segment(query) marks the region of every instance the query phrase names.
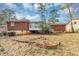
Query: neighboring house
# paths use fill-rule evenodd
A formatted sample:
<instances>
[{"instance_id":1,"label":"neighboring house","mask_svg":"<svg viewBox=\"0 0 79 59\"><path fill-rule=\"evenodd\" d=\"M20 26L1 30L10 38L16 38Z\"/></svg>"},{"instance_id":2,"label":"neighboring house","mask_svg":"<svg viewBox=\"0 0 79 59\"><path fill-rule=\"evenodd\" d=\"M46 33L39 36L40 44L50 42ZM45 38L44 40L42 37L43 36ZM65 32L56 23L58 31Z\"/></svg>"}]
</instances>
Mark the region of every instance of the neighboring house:
<instances>
[{"instance_id":1,"label":"neighboring house","mask_svg":"<svg viewBox=\"0 0 79 59\"><path fill-rule=\"evenodd\" d=\"M40 27L41 21L30 21L29 24L29 31L40 31L42 29Z\"/></svg>"},{"instance_id":2,"label":"neighboring house","mask_svg":"<svg viewBox=\"0 0 79 59\"><path fill-rule=\"evenodd\" d=\"M51 24L51 28L52 28L54 32L64 32L65 30L65 26L67 25L59 23L54 23L56 24Z\"/></svg>"},{"instance_id":3,"label":"neighboring house","mask_svg":"<svg viewBox=\"0 0 79 59\"><path fill-rule=\"evenodd\" d=\"M0 34L2 32L6 32L7 30L7 25L0 25Z\"/></svg>"},{"instance_id":4,"label":"neighboring house","mask_svg":"<svg viewBox=\"0 0 79 59\"><path fill-rule=\"evenodd\" d=\"M71 25L71 23L72 21L74 32L79 32L79 19L74 19L66 24L66 32L72 32Z\"/></svg>"},{"instance_id":5,"label":"neighboring house","mask_svg":"<svg viewBox=\"0 0 79 59\"><path fill-rule=\"evenodd\" d=\"M17 21L7 21L7 30L10 31L28 31L29 29L29 21L27 20L21 20L23 21L19 20L15 20Z\"/></svg>"}]
</instances>

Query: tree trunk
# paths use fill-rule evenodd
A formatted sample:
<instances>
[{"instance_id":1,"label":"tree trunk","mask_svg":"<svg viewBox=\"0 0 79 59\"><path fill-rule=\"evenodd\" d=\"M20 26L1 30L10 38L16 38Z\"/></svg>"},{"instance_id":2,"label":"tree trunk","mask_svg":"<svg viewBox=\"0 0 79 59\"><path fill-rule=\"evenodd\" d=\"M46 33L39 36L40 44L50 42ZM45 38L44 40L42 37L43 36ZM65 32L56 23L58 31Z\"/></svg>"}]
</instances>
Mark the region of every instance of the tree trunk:
<instances>
[{"instance_id":1,"label":"tree trunk","mask_svg":"<svg viewBox=\"0 0 79 59\"><path fill-rule=\"evenodd\" d=\"M74 30L72 20L73 20L72 17L71 11L69 6L70 5L66 4L67 8L68 9L71 22L71 29L74 34Z\"/></svg>"}]
</instances>

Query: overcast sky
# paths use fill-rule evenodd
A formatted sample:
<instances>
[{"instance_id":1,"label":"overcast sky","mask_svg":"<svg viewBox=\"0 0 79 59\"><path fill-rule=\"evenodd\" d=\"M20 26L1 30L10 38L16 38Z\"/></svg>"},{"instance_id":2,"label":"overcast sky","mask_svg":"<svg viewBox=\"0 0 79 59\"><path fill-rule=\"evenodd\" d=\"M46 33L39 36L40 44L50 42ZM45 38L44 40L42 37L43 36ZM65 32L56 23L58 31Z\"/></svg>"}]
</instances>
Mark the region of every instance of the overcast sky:
<instances>
[{"instance_id":1,"label":"overcast sky","mask_svg":"<svg viewBox=\"0 0 79 59\"><path fill-rule=\"evenodd\" d=\"M37 7L37 4L34 5L34 7L28 3L29 4L25 3L27 4L19 3L14 4L10 3L3 3L5 4L0 4L0 10L4 9L9 8L15 11L16 17L19 19L26 18L32 20L37 20L35 21L40 20L40 18L38 14L36 13L38 5ZM68 10L66 9L62 11L60 9L58 13L60 14L59 20L61 21L59 22L65 22L69 20L67 18ZM79 4L73 4L73 6L71 8L72 11L76 9L75 8L79 10L79 5L78 7ZM55 4L56 7L54 8L60 8L60 5L59 7L60 4ZM50 11L52 9L50 4L47 9ZM79 13L78 13L75 15L74 16L78 18L79 17ZM46 14L49 15L49 13Z\"/></svg>"}]
</instances>

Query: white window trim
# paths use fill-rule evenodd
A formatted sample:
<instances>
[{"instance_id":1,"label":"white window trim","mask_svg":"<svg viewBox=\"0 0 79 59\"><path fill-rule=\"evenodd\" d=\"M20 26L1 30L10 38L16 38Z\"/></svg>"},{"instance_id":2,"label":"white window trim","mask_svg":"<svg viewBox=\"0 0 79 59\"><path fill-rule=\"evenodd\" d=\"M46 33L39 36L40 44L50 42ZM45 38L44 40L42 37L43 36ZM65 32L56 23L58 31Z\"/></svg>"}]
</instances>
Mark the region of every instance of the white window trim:
<instances>
[{"instance_id":1,"label":"white window trim","mask_svg":"<svg viewBox=\"0 0 79 59\"><path fill-rule=\"evenodd\" d=\"M15 25L14 22L11 22L11 26L14 26Z\"/></svg>"}]
</instances>

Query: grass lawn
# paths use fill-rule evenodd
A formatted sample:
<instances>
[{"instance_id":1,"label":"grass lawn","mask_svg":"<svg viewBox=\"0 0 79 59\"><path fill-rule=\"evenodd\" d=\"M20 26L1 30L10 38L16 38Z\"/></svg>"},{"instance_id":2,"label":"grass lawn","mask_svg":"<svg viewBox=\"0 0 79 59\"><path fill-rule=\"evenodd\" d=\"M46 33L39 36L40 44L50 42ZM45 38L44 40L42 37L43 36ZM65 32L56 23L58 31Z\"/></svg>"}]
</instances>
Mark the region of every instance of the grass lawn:
<instances>
[{"instance_id":1,"label":"grass lawn","mask_svg":"<svg viewBox=\"0 0 79 59\"><path fill-rule=\"evenodd\" d=\"M51 56L65 56L63 55L68 56L73 56L71 55L77 56L78 55L79 57L79 33L61 33L63 34L53 35L55 34L49 35L41 35L37 34L39 35L34 34L30 35L19 36L9 37L0 37L0 46L1 44L0 49L0 55L5 56L5 55L10 56L22 56L20 55L25 56L38 56L36 55L41 56L41 55L44 56L48 56L46 55ZM55 44L59 42L61 43L60 47L59 45L57 49L49 49L41 48L35 45L37 44L34 43L30 44L32 43L20 42L18 41L33 41L39 43L43 43L43 41L41 41L45 38L47 39L45 40L47 40L53 44ZM43 36L44 38L42 38ZM41 39L38 39L39 38Z\"/></svg>"}]
</instances>

